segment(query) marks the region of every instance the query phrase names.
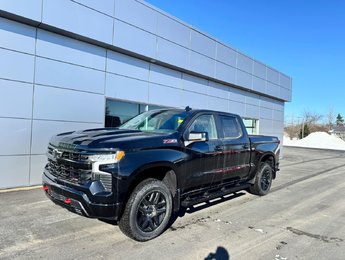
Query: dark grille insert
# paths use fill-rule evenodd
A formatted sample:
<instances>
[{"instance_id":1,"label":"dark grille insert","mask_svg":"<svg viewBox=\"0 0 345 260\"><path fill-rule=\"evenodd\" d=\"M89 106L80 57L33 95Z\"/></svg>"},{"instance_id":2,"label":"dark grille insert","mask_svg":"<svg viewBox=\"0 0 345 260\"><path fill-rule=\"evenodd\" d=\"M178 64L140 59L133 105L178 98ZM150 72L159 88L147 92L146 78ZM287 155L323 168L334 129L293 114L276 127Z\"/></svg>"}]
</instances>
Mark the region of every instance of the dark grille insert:
<instances>
[{"instance_id":1,"label":"dark grille insert","mask_svg":"<svg viewBox=\"0 0 345 260\"><path fill-rule=\"evenodd\" d=\"M89 180L91 179L91 169L86 170L84 169L80 169L73 167L74 166L64 164L60 162L54 161L50 159L48 159L48 161L47 168L52 175L59 179L66 180L73 182L78 182L76 183L84 184Z\"/></svg>"},{"instance_id":2,"label":"dark grille insert","mask_svg":"<svg viewBox=\"0 0 345 260\"><path fill-rule=\"evenodd\" d=\"M84 151L78 152L62 150L49 146L48 149L48 163L45 168L54 176L59 179L81 184L85 184L92 179L101 181L106 191L112 191L112 175L109 173L104 173L102 172L96 173L94 177L92 177L92 165L90 161L88 161L89 156L96 153L92 153Z\"/></svg>"}]
</instances>

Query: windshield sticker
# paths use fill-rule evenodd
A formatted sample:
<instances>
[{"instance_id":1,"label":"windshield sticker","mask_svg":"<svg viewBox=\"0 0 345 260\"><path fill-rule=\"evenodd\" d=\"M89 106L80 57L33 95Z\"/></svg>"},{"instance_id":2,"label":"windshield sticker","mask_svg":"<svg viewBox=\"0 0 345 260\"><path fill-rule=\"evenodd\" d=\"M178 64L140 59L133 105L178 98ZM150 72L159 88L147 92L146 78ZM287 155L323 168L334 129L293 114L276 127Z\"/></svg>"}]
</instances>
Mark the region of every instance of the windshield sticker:
<instances>
[{"instance_id":1,"label":"windshield sticker","mask_svg":"<svg viewBox=\"0 0 345 260\"><path fill-rule=\"evenodd\" d=\"M177 139L164 139L163 142L163 144L170 144L177 143Z\"/></svg>"}]
</instances>

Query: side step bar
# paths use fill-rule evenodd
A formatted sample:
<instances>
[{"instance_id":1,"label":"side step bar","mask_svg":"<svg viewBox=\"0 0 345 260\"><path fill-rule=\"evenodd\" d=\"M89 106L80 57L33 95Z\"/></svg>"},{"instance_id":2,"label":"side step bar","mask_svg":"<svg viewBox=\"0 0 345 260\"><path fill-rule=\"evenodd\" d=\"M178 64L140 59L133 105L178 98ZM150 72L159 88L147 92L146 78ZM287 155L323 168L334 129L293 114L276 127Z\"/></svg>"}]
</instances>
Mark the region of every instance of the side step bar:
<instances>
[{"instance_id":1,"label":"side step bar","mask_svg":"<svg viewBox=\"0 0 345 260\"><path fill-rule=\"evenodd\" d=\"M216 191L210 192L206 192L200 195L201 196L196 196L192 198L188 197L181 201L181 206L184 207L188 207L197 204L214 199L225 195L249 188L252 185L248 184L241 184L243 185L227 188L224 187Z\"/></svg>"}]
</instances>

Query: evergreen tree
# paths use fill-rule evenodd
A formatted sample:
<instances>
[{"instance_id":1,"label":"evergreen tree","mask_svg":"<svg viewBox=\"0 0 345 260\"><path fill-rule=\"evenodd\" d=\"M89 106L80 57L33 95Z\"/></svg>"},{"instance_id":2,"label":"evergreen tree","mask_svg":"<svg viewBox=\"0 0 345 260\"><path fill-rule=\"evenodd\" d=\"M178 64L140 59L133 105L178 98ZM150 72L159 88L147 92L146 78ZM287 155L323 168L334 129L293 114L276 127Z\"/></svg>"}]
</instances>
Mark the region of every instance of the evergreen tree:
<instances>
[{"instance_id":1,"label":"evergreen tree","mask_svg":"<svg viewBox=\"0 0 345 260\"><path fill-rule=\"evenodd\" d=\"M338 113L336 120L336 125L339 126L343 126L344 122L344 120L340 113Z\"/></svg>"}]
</instances>

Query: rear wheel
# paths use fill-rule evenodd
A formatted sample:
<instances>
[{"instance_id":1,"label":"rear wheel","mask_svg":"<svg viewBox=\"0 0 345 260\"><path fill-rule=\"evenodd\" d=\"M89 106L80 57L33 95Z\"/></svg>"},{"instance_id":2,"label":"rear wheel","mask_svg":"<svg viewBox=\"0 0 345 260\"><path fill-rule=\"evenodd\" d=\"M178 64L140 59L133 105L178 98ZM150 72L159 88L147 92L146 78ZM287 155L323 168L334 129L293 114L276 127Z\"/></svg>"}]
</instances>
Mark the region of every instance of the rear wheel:
<instances>
[{"instance_id":1,"label":"rear wheel","mask_svg":"<svg viewBox=\"0 0 345 260\"><path fill-rule=\"evenodd\" d=\"M122 232L129 237L138 241L146 241L155 238L165 231L170 219L172 210L172 198L171 193L164 183L155 179L147 179L142 182L135 188L126 205L125 210L119 222L119 226Z\"/></svg>"},{"instance_id":2,"label":"rear wheel","mask_svg":"<svg viewBox=\"0 0 345 260\"><path fill-rule=\"evenodd\" d=\"M273 178L273 171L271 165L265 162L261 164L256 176L254 184L249 188L249 192L256 195L263 196L267 194L268 194L269 190L270 190Z\"/></svg>"}]
</instances>

